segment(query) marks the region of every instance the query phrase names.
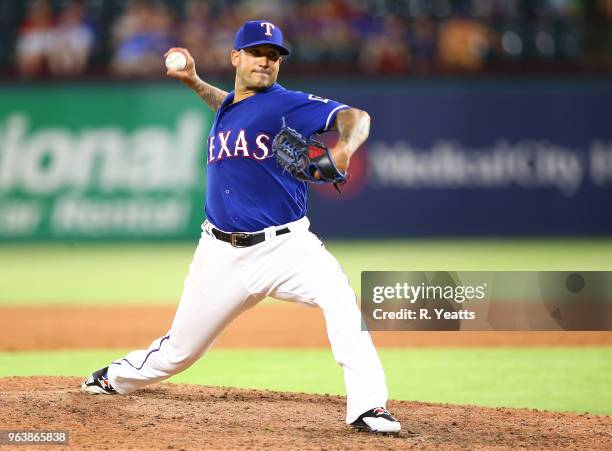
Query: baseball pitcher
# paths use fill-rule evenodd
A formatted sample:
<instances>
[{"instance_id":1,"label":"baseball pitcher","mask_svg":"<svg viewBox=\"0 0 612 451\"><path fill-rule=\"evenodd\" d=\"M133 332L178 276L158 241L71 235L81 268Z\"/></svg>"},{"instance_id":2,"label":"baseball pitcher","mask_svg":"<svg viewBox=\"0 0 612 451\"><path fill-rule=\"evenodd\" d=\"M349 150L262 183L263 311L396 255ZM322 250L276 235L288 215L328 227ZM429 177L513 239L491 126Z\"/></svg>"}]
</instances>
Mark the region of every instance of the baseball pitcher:
<instances>
[{"instance_id":1,"label":"baseball pitcher","mask_svg":"<svg viewBox=\"0 0 612 451\"><path fill-rule=\"evenodd\" d=\"M134 351L92 374L82 385L81 390L89 394L128 394L149 384L163 380L189 367L211 347L217 337L232 320L267 296L319 306L323 310L329 339L336 360L343 369L347 395L346 422L356 428L374 432L399 432L400 424L385 408L388 396L384 372L368 332L361 330L361 318L355 296L341 267L316 236L309 231L309 222L306 216L308 183L333 183L339 190L346 177L350 157L368 137L370 120L367 113L335 101L303 92L287 90L276 82L284 55L289 55L280 29L269 21L248 21L236 33L231 58L236 73L234 90L228 93L201 80L196 72L193 58L185 48L173 48L166 53L181 52L188 62L181 70L169 69L167 75L179 80L199 95L216 114L205 149L207 162L206 217L175 317L168 333L152 342L148 349ZM313 140L312 135L335 129L340 135L337 143L331 150Z\"/></svg>"}]
</instances>

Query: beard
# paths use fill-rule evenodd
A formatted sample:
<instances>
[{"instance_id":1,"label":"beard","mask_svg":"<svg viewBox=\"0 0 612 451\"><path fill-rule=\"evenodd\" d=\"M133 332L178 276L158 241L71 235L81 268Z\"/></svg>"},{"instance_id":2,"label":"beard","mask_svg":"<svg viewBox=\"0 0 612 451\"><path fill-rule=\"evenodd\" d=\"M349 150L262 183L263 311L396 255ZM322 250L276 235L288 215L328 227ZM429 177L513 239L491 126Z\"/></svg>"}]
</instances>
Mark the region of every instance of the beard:
<instances>
[{"instance_id":1,"label":"beard","mask_svg":"<svg viewBox=\"0 0 612 451\"><path fill-rule=\"evenodd\" d=\"M243 77L241 77L243 86L248 89L255 91L261 91L267 89L275 83L277 78L276 74L262 74L250 72Z\"/></svg>"}]
</instances>

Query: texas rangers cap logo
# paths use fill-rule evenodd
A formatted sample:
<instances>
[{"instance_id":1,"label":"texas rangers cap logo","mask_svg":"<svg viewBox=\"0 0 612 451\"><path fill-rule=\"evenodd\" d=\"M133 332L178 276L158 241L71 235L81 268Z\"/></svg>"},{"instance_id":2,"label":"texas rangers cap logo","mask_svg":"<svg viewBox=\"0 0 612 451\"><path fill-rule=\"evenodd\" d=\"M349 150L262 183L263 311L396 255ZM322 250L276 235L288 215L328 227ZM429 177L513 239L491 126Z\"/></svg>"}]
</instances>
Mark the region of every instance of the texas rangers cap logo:
<instances>
[{"instance_id":1,"label":"texas rangers cap logo","mask_svg":"<svg viewBox=\"0 0 612 451\"><path fill-rule=\"evenodd\" d=\"M272 23L268 22L261 22L260 25L261 27L265 27L266 29L265 35L270 37L274 36L272 34L272 31L275 27Z\"/></svg>"},{"instance_id":2,"label":"texas rangers cap logo","mask_svg":"<svg viewBox=\"0 0 612 451\"><path fill-rule=\"evenodd\" d=\"M238 50L259 45L268 44L273 45L278 48L282 55L289 55L290 52L284 43L284 37L281 29L270 21L261 20L255 21L247 21L236 33L233 46L234 50Z\"/></svg>"}]
</instances>

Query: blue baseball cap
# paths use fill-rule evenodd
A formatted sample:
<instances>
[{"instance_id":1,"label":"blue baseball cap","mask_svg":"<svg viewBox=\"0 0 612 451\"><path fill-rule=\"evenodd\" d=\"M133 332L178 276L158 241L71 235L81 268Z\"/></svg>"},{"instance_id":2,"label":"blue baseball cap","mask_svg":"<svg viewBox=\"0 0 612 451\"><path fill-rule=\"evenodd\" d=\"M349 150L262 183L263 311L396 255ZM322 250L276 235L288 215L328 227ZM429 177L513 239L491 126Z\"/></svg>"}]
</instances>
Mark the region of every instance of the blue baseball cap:
<instances>
[{"instance_id":1,"label":"blue baseball cap","mask_svg":"<svg viewBox=\"0 0 612 451\"><path fill-rule=\"evenodd\" d=\"M268 21L261 20L255 21L247 21L237 32L234 39L234 50L238 50L259 45L269 44L279 48L281 55L289 55L290 51L284 46L283 39L283 34L279 27Z\"/></svg>"}]
</instances>

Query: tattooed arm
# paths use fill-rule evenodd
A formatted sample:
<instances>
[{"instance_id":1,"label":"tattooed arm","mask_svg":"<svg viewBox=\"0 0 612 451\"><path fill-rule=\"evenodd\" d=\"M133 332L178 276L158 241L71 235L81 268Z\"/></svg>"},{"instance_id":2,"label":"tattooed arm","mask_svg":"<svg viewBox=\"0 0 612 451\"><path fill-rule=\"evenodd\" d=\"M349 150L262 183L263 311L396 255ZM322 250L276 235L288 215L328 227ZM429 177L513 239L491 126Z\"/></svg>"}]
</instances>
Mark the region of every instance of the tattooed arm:
<instances>
[{"instance_id":1,"label":"tattooed arm","mask_svg":"<svg viewBox=\"0 0 612 451\"><path fill-rule=\"evenodd\" d=\"M177 71L173 70L168 70L166 75L178 79L191 89L210 107L212 111L217 111L224 99L229 93L209 84L202 80L197 74L195 67L195 63L193 58L187 50L183 48L171 48L165 53L164 57L170 53L178 51L184 54L187 60L186 68Z\"/></svg>"},{"instance_id":2,"label":"tattooed arm","mask_svg":"<svg viewBox=\"0 0 612 451\"><path fill-rule=\"evenodd\" d=\"M205 82L196 76L196 79L192 82L188 83L184 81L183 82L201 97L213 111L218 110L221 104L224 99L228 94L228 92L222 90Z\"/></svg>"},{"instance_id":3,"label":"tattooed arm","mask_svg":"<svg viewBox=\"0 0 612 451\"><path fill-rule=\"evenodd\" d=\"M370 128L370 117L367 112L354 108L349 108L339 111L336 115L335 120L331 128L338 131L340 136L337 143L330 151L338 169L342 171L346 171L352 155L368 137Z\"/></svg>"}]
</instances>

